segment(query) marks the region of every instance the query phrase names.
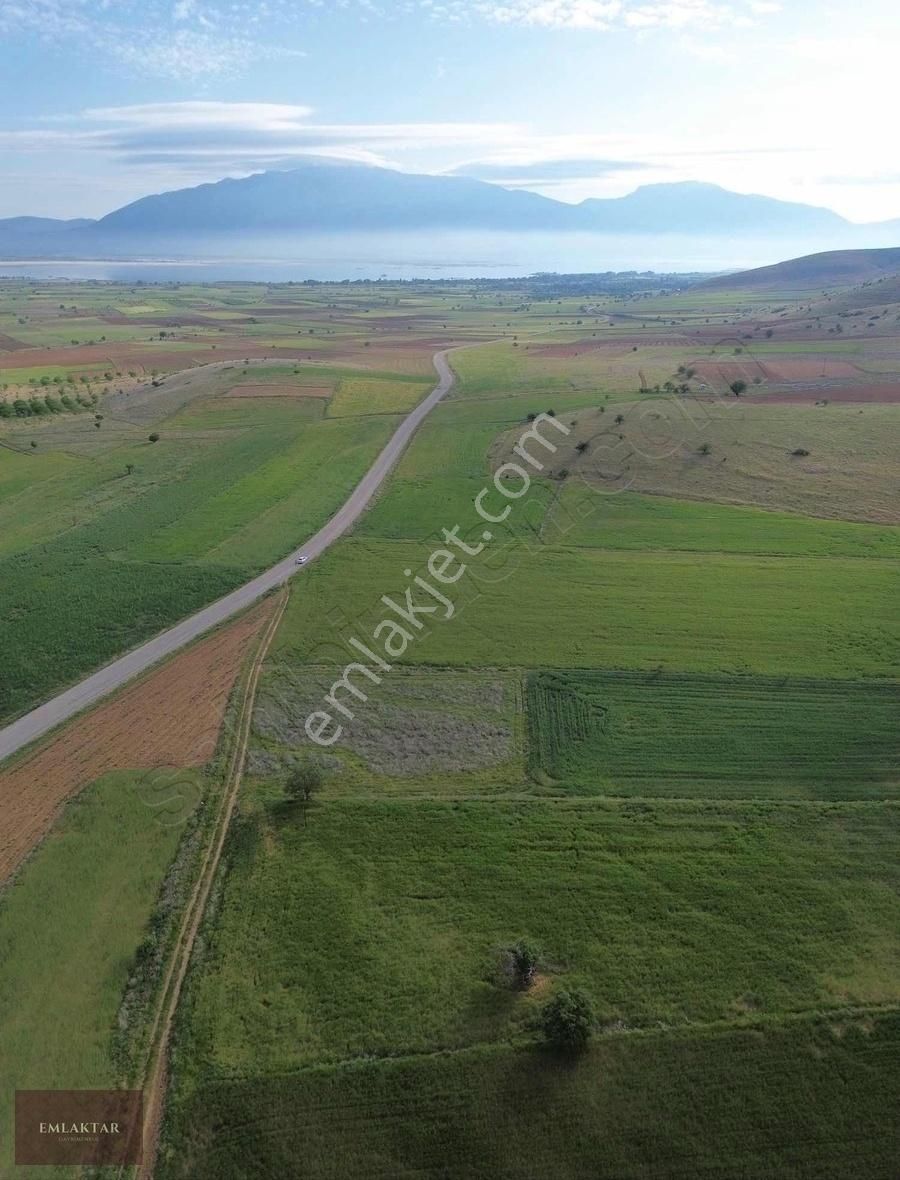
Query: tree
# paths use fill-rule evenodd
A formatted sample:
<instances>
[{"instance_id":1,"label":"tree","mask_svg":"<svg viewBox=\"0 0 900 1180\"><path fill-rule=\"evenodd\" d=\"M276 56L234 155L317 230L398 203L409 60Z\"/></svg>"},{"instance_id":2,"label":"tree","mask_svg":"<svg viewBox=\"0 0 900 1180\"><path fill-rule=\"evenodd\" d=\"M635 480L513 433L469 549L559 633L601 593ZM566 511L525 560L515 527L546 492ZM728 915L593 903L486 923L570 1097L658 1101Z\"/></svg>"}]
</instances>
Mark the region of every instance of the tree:
<instances>
[{"instance_id":1,"label":"tree","mask_svg":"<svg viewBox=\"0 0 900 1180\"><path fill-rule=\"evenodd\" d=\"M624 423L625 419L623 414L619 413L615 417L614 421L616 425L620 425Z\"/></svg>"},{"instance_id":2,"label":"tree","mask_svg":"<svg viewBox=\"0 0 900 1180\"><path fill-rule=\"evenodd\" d=\"M158 442L160 438L159 433L154 432L149 435L149 442L154 443Z\"/></svg>"},{"instance_id":3,"label":"tree","mask_svg":"<svg viewBox=\"0 0 900 1180\"><path fill-rule=\"evenodd\" d=\"M709 455L712 449L711 445L708 441L704 441L698 449L698 452L702 455Z\"/></svg>"},{"instance_id":4,"label":"tree","mask_svg":"<svg viewBox=\"0 0 900 1180\"><path fill-rule=\"evenodd\" d=\"M588 448L588 441L582 441L577 444L575 449L579 454L583 454Z\"/></svg>"},{"instance_id":5,"label":"tree","mask_svg":"<svg viewBox=\"0 0 900 1180\"><path fill-rule=\"evenodd\" d=\"M540 955L536 946L527 940L521 938L509 950L515 982L520 988L525 989L531 986L537 968Z\"/></svg>"},{"instance_id":6,"label":"tree","mask_svg":"<svg viewBox=\"0 0 900 1180\"><path fill-rule=\"evenodd\" d=\"M135 470L134 464L128 463L126 466L126 474L130 476Z\"/></svg>"},{"instance_id":7,"label":"tree","mask_svg":"<svg viewBox=\"0 0 900 1180\"><path fill-rule=\"evenodd\" d=\"M544 1006L541 1013L541 1027L545 1038L549 1044L558 1049L573 1052L584 1048L591 1036L594 1017L593 1006L588 996L578 989L558 991Z\"/></svg>"},{"instance_id":8,"label":"tree","mask_svg":"<svg viewBox=\"0 0 900 1180\"><path fill-rule=\"evenodd\" d=\"M324 780L324 773L318 764L310 762L304 762L294 768L289 776L285 785L286 795L298 802L309 802L313 795L321 786Z\"/></svg>"},{"instance_id":9,"label":"tree","mask_svg":"<svg viewBox=\"0 0 900 1180\"><path fill-rule=\"evenodd\" d=\"M747 385L746 381L740 379L731 383L730 388L733 394L738 397L747 390Z\"/></svg>"}]
</instances>

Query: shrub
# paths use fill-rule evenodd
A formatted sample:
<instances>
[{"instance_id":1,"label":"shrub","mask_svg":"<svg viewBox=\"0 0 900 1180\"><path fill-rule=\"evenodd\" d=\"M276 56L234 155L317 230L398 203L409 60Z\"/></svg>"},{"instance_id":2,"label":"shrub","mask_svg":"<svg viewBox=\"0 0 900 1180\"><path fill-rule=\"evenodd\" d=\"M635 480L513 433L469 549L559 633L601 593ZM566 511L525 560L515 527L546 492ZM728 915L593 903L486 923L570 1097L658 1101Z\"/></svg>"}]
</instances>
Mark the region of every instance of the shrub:
<instances>
[{"instance_id":1,"label":"shrub","mask_svg":"<svg viewBox=\"0 0 900 1180\"><path fill-rule=\"evenodd\" d=\"M517 986L526 989L531 986L539 962L540 954L536 946L527 940L521 938L509 950L514 980Z\"/></svg>"},{"instance_id":2,"label":"shrub","mask_svg":"<svg viewBox=\"0 0 900 1180\"><path fill-rule=\"evenodd\" d=\"M588 1042L592 1032L594 1016L593 1007L588 995L577 989L558 991L544 1006L541 1013L541 1027L546 1041L555 1048L567 1051L576 1051L584 1048Z\"/></svg>"},{"instance_id":3,"label":"shrub","mask_svg":"<svg viewBox=\"0 0 900 1180\"><path fill-rule=\"evenodd\" d=\"M148 436L149 442L154 443L159 442L160 437L159 433L153 432Z\"/></svg>"}]
</instances>

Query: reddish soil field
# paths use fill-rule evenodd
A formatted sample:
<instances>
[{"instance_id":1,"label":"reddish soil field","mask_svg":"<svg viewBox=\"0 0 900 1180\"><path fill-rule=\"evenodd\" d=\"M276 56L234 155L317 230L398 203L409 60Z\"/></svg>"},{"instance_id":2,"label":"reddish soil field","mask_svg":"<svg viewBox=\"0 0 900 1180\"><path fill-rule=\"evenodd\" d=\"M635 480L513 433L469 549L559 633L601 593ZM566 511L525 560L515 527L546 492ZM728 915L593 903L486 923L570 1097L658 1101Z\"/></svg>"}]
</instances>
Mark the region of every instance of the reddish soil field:
<instances>
[{"instance_id":1,"label":"reddish soil field","mask_svg":"<svg viewBox=\"0 0 900 1180\"><path fill-rule=\"evenodd\" d=\"M268 397L301 398L313 397L327 399L333 394L333 385L311 385L307 386L285 383L280 384L250 383L245 383L233 387L224 395L229 398L264 398Z\"/></svg>"},{"instance_id":2,"label":"reddish soil field","mask_svg":"<svg viewBox=\"0 0 900 1180\"><path fill-rule=\"evenodd\" d=\"M797 387L790 390L783 390L767 393L749 389L742 397L747 400L770 403L812 402L821 401L852 403L900 404L900 384L873 384L835 385L824 385L808 388Z\"/></svg>"},{"instance_id":3,"label":"reddish soil field","mask_svg":"<svg viewBox=\"0 0 900 1180\"><path fill-rule=\"evenodd\" d=\"M530 350L538 355L554 358L568 358L599 350L608 350L612 348L625 352L632 350L634 345L640 347L684 347L689 341L683 336L656 337L640 336L626 337L618 334L615 339L587 338L563 344L532 345Z\"/></svg>"},{"instance_id":4,"label":"reddish soil field","mask_svg":"<svg viewBox=\"0 0 900 1180\"><path fill-rule=\"evenodd\" d=\"M816 381L859 381L864 375L858 367L844 360L828 357L812 358L806 357L754 360L751 349L746 357L717 361L706 359L697 360L693 365L700 380L713 384L719 381L729 382L739 379L751 381L758 376L771 384L808 383Z\"/></svg>"},{"instance_id":5,"label":"reddish soil field","mask_svg":"<svg viewBox=\"0 0 900 1180\"><path fill-rule=\"evenodd\" d=\"M214 754L228 699L252 640L259 634L274 609L274 599L262 603L244 617L172 659L168 663L66 726L58 735L0 775L0 882L11 874L51 828L65 802L89 784L112 770L170 767L175 768L203 766Z\"/></svg>"}]
</instances>

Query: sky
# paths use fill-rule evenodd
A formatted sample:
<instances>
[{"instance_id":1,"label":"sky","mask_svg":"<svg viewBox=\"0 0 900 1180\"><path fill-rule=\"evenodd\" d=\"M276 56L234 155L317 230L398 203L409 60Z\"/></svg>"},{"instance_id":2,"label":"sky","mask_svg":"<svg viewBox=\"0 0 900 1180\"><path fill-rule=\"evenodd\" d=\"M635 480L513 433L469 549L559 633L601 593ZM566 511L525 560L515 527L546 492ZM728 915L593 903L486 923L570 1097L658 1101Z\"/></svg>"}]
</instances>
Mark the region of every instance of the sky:
<instances>
[{"instance_id":1,"label":"sky","mask_svg":"<svg viewBox=\"0 0 900 1180\"><path fill-rule=\"evenodd\" d=\"M343 156L403 170L464 174L570 201L622 195L643 184L692 179L832 208L855 222L900 218L900 151L894 122L900 6L891 0L575 0L0 0L0 216L97 217L142 195L271 168L287 168L305 154Z\"/></svg>"}]
</instances>

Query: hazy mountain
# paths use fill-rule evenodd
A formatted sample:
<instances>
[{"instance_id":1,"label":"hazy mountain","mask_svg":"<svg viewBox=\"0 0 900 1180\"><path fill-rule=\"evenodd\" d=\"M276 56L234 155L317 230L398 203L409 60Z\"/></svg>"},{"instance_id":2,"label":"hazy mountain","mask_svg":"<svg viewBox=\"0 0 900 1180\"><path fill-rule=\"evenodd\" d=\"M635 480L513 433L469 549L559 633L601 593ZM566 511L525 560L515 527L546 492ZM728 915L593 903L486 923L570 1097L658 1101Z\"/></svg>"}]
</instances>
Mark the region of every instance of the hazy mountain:
<instances>
[{"instance_id":1,"label":"hazy mountain","mask_svg":"<svg viewBox=\"0 0 900 1180\"><path fill-rule=\"evenodd\" d=\"M38 256L65 251L70 241L74 241L78 233L94 223L89 219L60 220L40 217L21 216L0 220L0 255L11 257Z\"/></svg>"},{"instance_id":2,"label":"hazy mountain","mask_svg":"<svg viewBox=\"0 0 900 1180\"><path fill-rule=\"evenodd\" d=\"M877 282L900 274L900 248L831 251L819 253L785 261L774 265L707 280L698 285L705 289L746 289L785 290L835 287Z\"/></svg>"},{"instance_id":3,"label":"hazy mountain","mask_svg":"<svg viewBox=\"0 0 900 1180\"><path fill-rule=\"evenodd\" d=\"M436 227L447 229L570 229L571 207L528 191L512 191L470 178L413 174L352 163L316 160L292 171L263 173L142 198L100 219L94 228L97 234L258 233L395 230L411 230Z\"/></svg>"},{"instance_id":4,"label":"hazy mountain","mask_svg":"<svg viewBox=\"0 0 900 1180\"><path fill-rule=\"evenodd\" d=\"M587 199L578 208L590 223L590 228L604 232L639 233L731 234L742 233L775 235L784 234L833 234L851 231L851 224L837 214L824 208L782 201L764 196L736 194L716 185L694 182L642 186L627 196L616 199Z\"/></svg>"},{"instance_id":5,"label":"hazy mountain","mask_svg":"<svg viewBox=\"0 0 900 1180\"><path fill-rule=\"evenodd\" d=\"M682 235L710 241L788 239L795 250L900 242L900 221L865 227L854 226L830 210L758 196L737 194L714 185L693 183L647 185L620 199L589 199L576 206L520 189L512 190L470 177L413 174L330 159L311 158L297 168L216 182L141 198L94 222L15 218L0 223L0 254L10 257L236 256L300 254L311 237L356 234L433 234L437 231L556 235L567 231L614 236ZM781 253L780 246L756 254Z\"/></svg>"}]
</instances>

